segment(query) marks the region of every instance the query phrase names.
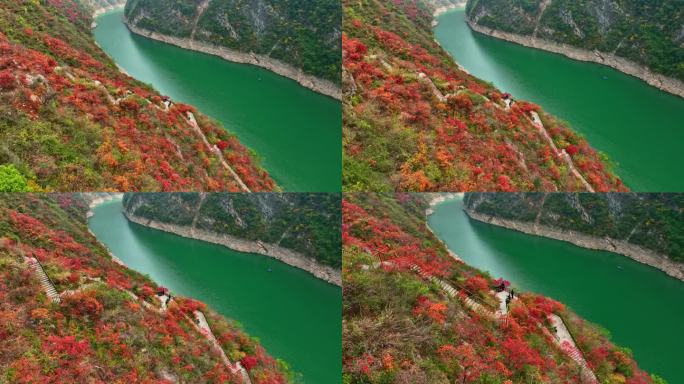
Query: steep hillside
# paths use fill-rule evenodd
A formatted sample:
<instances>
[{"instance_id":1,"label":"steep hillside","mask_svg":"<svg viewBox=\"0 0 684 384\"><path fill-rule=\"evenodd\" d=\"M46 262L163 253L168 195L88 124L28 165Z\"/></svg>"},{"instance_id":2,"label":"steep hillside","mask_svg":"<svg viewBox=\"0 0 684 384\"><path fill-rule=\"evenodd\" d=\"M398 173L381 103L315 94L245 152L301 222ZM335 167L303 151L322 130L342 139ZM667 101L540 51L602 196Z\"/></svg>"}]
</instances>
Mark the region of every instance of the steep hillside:
<instances>
[{"instance_id":1,"label":"steep hillside","mask_svg":"<svg viewBox=\"0 0 684 384\"><path fill-rule=\"evenodd\" d=\"M345 383L410 383L414 384L469 383L602 383L609 384L663 383L638 369L628 350L613 345L599 328L585 321L556 301L530 293L518 293L507 307L504 303L507 292L493 293L495 282L488 276L468 266L447 251L443 244L425 226L425 210L428 206L424 196L401 194L394 196L367 194L346 195L343 204L343 279L344 285L343 358Z\"/></svg>"},{"instance_id":2,"label":"steep hillside","mask_svg":"<svg viewBox=\"0 0 684 384\"><path fill-rule=\"evenodd\" d=\"M303 193L277 194L266 193L252 194L205 193L159 194L140 193L136 194L126 194L123 202L126 215L129 219L138 223L185 236L218 243L239 251L259 253L274 257L294 266L304 269L325 280L340 285L340 229L341 221L339 194L307 194Z\"/></svg>"},{"instance_id":3,"label":"steep hillside","mask_svg":"<svg viewBox=\"0 0 684 384\"><path fill-rule=\"evenodd\" d=\"M6 194L0 197L0 348L0 383L200 383L287 383L290 376L283 364L269 356L256 340L244 334L234 322L227 321L201 303L188 298L176 297L167 302L162 290L148 278L119 264L87 229L86 216L88 204L94 196L61 194Z\"/></svg>"},{"instance_id":4,"label":"steep hillside","mask_svg":"<svg viewBox=\"0 0 684 384\"><path fill-rule=\"evenodd\" d=\"M277 188L267 172L260 168L253 154L221 126L187 105L174 103L147 86L119 72L116 66L95 43L90 33L91 15L75 0L45 1L0 1L0 162L5 168L0 174L19 175L26 185L22 188L37 191L144 190L148 191L195 190L262 191ZM11 189L0 185L0 190Z\"/></svg>"},{"instance_id":5,"label":"steep hillside","mask_svg":"<svg viewBox=\"0 0 684 384\"><path fill-rule=\"evenodd\" d=\"M651 1L631 0L472 0L467 3L466 14L471 24L477 31L522 44L564 54L572 58L606 64L624 72L641 78L652 85L684 97L684 5L678 0Z\"/></svg>"},{"instance_id":6,"label":"steep hillside","mask_svg":"<svg viewBox=\"0 0 684 384\"><path fill-rule=\"evenodd\" d=\"M449 3L441 1L362 1L344 0L343 46L343 107L344 187L347 191L371 190L376 191L402 190L407 191L505 191L534 190L605 191L626 189L613 173L605 156L592 149L587 141L537 106L523 101L515 101L489 84L468 74L435 42L431 28L433 11Z\"/></svg>"},{"instance_id":7,"label":"steep hillside","mask_svg":"<svg viewBox=\"0 0 684 384\"><path fill-rule=\"evenodd\" d=\"M684 196L680 194L613 193L603 194L524 193L512 194L472 193L465 196L465 207L471 217L522 231L572 242L582 246L621 253L661 269L674 277L684 280Z\"/></svg>"},{"instance_id":8,"label":"steep hillside","mask_svg":"<svg viewBox=\"0 0 684 384\"><path fill-rule=\"evenodd\" d=\"M126 6L125 15L127 23L133 32L187 48L218 55L230 61L243 62L261 66L298 81L303 85L325 94L339 98L340 62L341 11L339 1L331 0L180 0L129 0Z\"/></svg>"}]
</instances>

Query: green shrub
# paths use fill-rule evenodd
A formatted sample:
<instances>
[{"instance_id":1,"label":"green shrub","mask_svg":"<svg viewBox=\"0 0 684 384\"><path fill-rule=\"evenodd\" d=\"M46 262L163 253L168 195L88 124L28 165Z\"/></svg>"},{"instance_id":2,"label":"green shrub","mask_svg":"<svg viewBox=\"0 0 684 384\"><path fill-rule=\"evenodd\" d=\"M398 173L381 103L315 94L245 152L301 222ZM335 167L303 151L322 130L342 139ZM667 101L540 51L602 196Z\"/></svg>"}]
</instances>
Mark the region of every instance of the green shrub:
<instances>
[{"instance_id":1,"label":"green shrub","mask_svg":"<svg viewBox=\"0 0 684 384\"><path fill-rule=\"evenodd\" d=\"M0 192L26 192L31 191L26 180L22 174L12 165L8 164L9 165L0 165Z\"/></svg>"}]
</instances>

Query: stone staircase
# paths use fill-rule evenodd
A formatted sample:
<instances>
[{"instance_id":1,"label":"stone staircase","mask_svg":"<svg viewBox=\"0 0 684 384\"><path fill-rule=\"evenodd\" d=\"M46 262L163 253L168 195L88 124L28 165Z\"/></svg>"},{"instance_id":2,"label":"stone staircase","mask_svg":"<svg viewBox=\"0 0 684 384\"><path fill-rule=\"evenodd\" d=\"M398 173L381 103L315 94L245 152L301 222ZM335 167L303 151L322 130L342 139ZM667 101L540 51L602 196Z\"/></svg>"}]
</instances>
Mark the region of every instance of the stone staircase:
<instances>
[{"instance_id":1,"label":"stone staircase","mask_svg":"<svg viewBox=\"0 0 684 384\"><path fill-rule=\"evenodd\" d=\"M502 292L495 294L500 303L500 307L495 312L474 300L464 291L460 291L455 288L446 282L422 270L419 266L414 264L409 268L415 272L422 278L437 284L448 297L453 298L460 298L468 308L474 312L486 317L493 318L505 322L508 317L508 310L505 301L509 294L508 292ZM599 384L595 375L588 365L581 352L576 346L574 340L560 317L552 313L549 318L556 330L555 334L551 333L540 323L538 324L541 329L555 341L559 348L578 364L581 370L582 383L593 384ZM362 266L365 270L377 268L384 264L392 264L392 262L385 261L375 263L369 266Z\"/></svg>"},{"instance_id":2,"label":"stone staircase","mask_svg":"<svg viewBox=\"0 0 684 384\"><path fill-rule=\"evenodd\" d=\"M233 375L239 375L242 379L243 384L252 384L248 373L239 361L234 363L229 360L220 344L214 335L208 323L204 314L200 311L197 310L193 312L196 322L192 322L200 332L211 343L213 348L220 356L222 361L229 369Z\"/></svg>"},{"instance_id":3,"label":"stone staircase","mask_svg":"<svg viewBox=\"0 0 684 384\"><path fill-rule=\"evenodd\" d=\"M60 303L61 300L60 295L47 275L39 261L33 257L25 257L25 260L35 275L39 280L48 297L52 302L56 303Z\"/></svg>"},{"instance_id":4,"label":"stone staircase","mask_svg":"<svg viewBox=\"0 0 684 384\"><path fill-rule=\"evenodd\" d=\"M446 295L452 298L460 298L469 309L478 314L486 317L495 318L497 317L495 313L471 298L463 291L459 291L448 283L440 279L435 277L424 271L418 265L414 265L410 268L422 277L438 285Z\"/></svg>"},{"instance_id":5,"label":"stone staircase","mask_svg":"<svg viewBox=\"0 0 684 384\"><path fill-rule=\"evenodd\" d=\"M598 384L598 380L593 372L589 367L581 352L577 347L570 333L561 318L557 314L552 314L547 317L556 330L554 337L556 344L559 345L560 349L564 352L574 361L579 365L582 371L582 378L584 383Z\"/></svg>"}]
</instances>

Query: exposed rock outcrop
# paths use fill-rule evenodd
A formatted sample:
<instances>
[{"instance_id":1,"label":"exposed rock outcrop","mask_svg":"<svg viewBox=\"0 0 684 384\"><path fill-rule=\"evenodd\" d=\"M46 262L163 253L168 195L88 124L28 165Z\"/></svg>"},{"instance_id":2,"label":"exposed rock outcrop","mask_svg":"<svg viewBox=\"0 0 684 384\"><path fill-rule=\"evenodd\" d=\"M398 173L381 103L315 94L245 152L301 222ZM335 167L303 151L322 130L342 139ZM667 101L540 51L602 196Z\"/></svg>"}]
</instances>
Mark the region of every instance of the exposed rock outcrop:
<instances>
[{"instance_id":1,"label":"exposed rock outcrop","mask_svg":"<svg viewBox=\"0 0 684 384\"><path fill-rule=\"evenodd\" d=\"M171 233L184 237L208 242L221 245L240 252L260 254L274 258L292 266L308 271L316 277L336 285L341 286L341 272L333 268L319 263L313 259L301 254L274 244L267 243L259 241L250 241L227 235L186 226L166 223L133 215L129 211L124 211L125 216L132 222L152 228Z\"/></svg>"},{"instance_id":2,"label":"exposed rock outcrop","mask_svg":"<svg viewBox=\"0 0 684 384\"><path fill-rule=\"evenodd\" d=\"M580 49L569 45L557 43L531 36L525 36L501 31L481 26L476 24L471 20L467 20L468 24L474 31L521 45L560 54L575 60L598 63L614 68L624 73L638 78L659 89L684 98L684 82L653 72L646 67L610 53Z\"/></svg>"},{"instance_id":3,"label":"exposed rock outcrop","mask_svg":"<svg viewBox=\"0 0 684 384\"><path fill-rule=\"evenodd\" d=\"M624 255L634 260L654 267L677 279L684 281L684 265L672 261L666 256L622 240L612 239L608 237L601 238L587 235L576 231L560 229L532 222L524 222L496 217L465 209L466 214L472 219L529 234L568 242L584 248L607 251Z\"/></svg>"},{"instance_id":4,"label":"exposed rock outcrop","mask_svg":"<svg viewBox=\"0 0 684 384\"><path fill-rule=\"evenodd\" d=\"M666 0L651 4L633 0L588 0L581 3L571 0L548 0L529 2L522 2L506 0L474 0L467 3L465 19L474 31L525 46L544 50L564 55L575 60L593 62L608 66L640 79L664 91L684 97L684 73L680 67L684 54L683 36L678 31L684 28L684 21L681 11L681 3L676 0Z\"/></svg>"}]
</instances>

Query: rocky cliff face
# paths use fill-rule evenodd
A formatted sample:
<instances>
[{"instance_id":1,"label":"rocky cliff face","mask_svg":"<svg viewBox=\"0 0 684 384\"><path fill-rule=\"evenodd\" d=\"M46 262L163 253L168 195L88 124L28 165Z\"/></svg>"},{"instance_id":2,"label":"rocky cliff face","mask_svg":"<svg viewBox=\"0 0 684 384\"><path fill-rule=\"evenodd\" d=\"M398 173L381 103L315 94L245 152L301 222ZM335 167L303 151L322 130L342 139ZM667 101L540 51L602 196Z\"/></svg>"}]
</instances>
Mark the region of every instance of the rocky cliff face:
<instances>
[{"instance_id":1,"label":"rocky cliff face","mask_svg":"<svg viewBox=\"0 0 684 384\"><path fill-rule=\"evenodd\" d=\"M341 10L339 2L331 0L250 0L246 1L234 0L171 1L167 0L132 0L127 3L125 13L126 21L133 32L180 46L216 55L228 60L262 66L277 73L294 79L304 86L336 98L340 97L339 91L341 58Z\"/></svg>"},{"instance_id":2,"label":"rocky cliff face","mask_svg":"<svg viewBox=\"0 0 684 384\"><path fill-rule=\"evenodd\" d=\"M317 277L337 285L341 285L340 224L340 196L325 194L222 194L182 193L178 194L127 194L124 198L125 213L130 221L187 237L215 243L242 252L258 253L276 258L288 264L308 271Z\"/></svg>"},{"instance_id":3,"label":"rocky cliff face","mask_svg":"<svg viewBox=\"0 0 684 384\"><path fill-rule=\"evenodd\" d=\"M582 247L609 251L625 255L638 261L655 267L680 280L684 280L684 238L682 228L682 210L684 206L684 197L679 194L610 194L536 193L502 194L473 193L466 195L465 202L466 211L471 218L531 234L567 241Z\"/></svg>"},{"instance_id":4,"label":"rocky cliff face","mask_svg":"<svg viewBox=\"0 0 684 384\"><path fill-rule=\"evenodd\" d=\"M569 0L473 0L468 2L466 13L469 23L474 30L523 45L563 54L573 59L600 63L637 77L665 91L684 97L684 8L679 0L671 0L652 3L639 1L595 0L580 2Z\"/></svg>"}]
</instances>

